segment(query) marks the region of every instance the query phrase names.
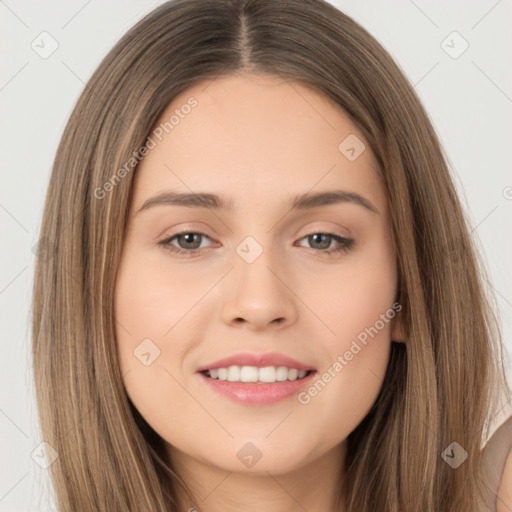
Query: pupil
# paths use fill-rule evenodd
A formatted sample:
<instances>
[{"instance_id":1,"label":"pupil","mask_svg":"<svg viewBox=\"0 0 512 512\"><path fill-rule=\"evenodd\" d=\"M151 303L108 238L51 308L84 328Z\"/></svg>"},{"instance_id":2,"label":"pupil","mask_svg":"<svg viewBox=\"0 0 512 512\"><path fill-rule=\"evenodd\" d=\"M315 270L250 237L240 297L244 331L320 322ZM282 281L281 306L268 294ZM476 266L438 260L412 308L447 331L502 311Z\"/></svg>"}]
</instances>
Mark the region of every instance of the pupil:
<instances>
[{"instance_id":1,"label":"pupil","mask_svg":"<svg viewBox=\"0 0 512 512\"><path fill-rule=\"evenodd\" d=\"M185 240L185 245L188 244L193 244L194 242L194 238L198 235L194 233L186 233L188 234L181 235ZM197 241L196 242L197 244Z\"/></svg>"},{"instance_id":2,"label":"pupil","mask_svg":"<svg viewBox=\"0 0 512 512\"><path fill-rule=\"evenodd\" d=\"M318 233L311 236L315 239L315 237L320 237L320 239L319 241L315 240L314 239L315 243L317 242L321 243L323 238L324 245L320 248L328 248L330 244L329 241L329 235L322 234L318 234ZM325 246L325 242L327 239L327 243Z\"/></svg>"}]
</instances>

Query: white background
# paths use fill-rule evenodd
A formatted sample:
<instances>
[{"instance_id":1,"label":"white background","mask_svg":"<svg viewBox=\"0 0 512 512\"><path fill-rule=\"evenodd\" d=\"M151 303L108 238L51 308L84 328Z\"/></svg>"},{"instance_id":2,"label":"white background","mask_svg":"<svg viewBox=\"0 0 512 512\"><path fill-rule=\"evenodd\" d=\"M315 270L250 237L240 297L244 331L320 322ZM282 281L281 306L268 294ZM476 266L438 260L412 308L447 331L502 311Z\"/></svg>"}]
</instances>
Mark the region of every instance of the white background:
<instances>
[{"instance_id":1,"label":"white background","mask_svg":"<svg viewBox=\"0 0 512 512\"><path fill-rule=\"evenodd\" d=\"M0 511L48 511L48 472L34 463L30 454L40 442L30 367L30 301L35 257L31 249L37 243L45 193L57 145L68 117L87 80L114 43L144 15L163 2L133 0L46 2L5 0L0 2L0 29L2 60L0 79L0 174L0 214L2 261L0 267L1 385L0 392ZM395 58L418 92L444 145L459 193L472 222L473 234L481 242L496 295L503 335L508 354L512 353L511 319L512 315L512 174L511 170L512 122L512 4L510 0L448 1L393 0L388 2L344 0L333 3L367 28ZM42 59L30 46L42 31L48 31L60 46L48 59ZM455 60L440 45L455 30L469 43L468 49ZM460 49L460 40L446 43Z\"/></svg>"}]
</instances>

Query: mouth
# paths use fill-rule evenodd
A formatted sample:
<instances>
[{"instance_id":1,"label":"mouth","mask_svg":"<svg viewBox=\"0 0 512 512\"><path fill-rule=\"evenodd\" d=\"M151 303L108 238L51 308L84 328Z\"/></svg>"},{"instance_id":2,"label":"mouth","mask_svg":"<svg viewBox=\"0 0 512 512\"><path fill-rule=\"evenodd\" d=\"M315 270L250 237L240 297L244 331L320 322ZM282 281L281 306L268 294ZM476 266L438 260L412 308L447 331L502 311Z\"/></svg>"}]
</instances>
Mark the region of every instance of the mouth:
<instances>
[{"instance_id":1,"label":"mouth","mask_svg":"<svg viewBox=\"0 0 512 512\"><path fill-rule=\"evenodd\" d=\"M205 384L209 392L213 391L217 394L239 404L251 406L260 406L273 404L296 396L308 386L310 386L317 371L284 367L262 367L238 366L237 365L206 370L202 370L197 373Z\"/></svg>"}]
</instances>

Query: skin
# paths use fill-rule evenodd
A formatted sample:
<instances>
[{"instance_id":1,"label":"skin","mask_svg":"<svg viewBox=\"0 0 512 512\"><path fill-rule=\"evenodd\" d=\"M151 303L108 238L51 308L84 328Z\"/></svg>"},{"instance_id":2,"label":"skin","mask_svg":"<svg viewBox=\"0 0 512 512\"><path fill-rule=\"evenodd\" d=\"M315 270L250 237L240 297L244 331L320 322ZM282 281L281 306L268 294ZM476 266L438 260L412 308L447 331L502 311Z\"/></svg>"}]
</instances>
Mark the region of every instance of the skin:
<instances>
[{"instance_id":1,"label":"skin","mask_svg":"<svg viewBox=\"0 0 512 512\"><path fill-rule=\"evenodd\" d=\"M367 414L378 396L389 360L391 340L404 341L399 315L392 318L306 406L294 396L272 405L238 404L210 389L196 372L198 367L241 351L257 353L280 352L315 367L320 376L351 347L353 340L391 308L396 299L397 275L386 192L376 170L378 165L365 139L346 114L322 95L306 87L264 75L231 75L196 85L174 99L162 116L164 122L192 96L199 102L143 159L137 170L115 294L118 354L128 395L139 412L166 443L174 465L196 495L203 511L254 510L296 511L299 505L309 511L333 511L347 437ZM210 192L233 199L234 212L162 204L136 213L149 197L170 189L180 192ZM352 203L340 203L303 211L290 211L289 202L296 194L341 189L361 194L377 208L378 214ZM201 247L193 256L179 255L157 244L179 232L204 233L194 245L182 237L173 238L174 248ZM315 232L353 238L356 244L347 252L326 254L325 249L339 246L335 239L323 243L308 236ZM358 158L350 162L337 148L349 134L355 134L367 147ZM254 238L264 251L249 265L235 250L248 235ZM148 337L161 353L148 367L141 363L133 352ZM249 469L236 455L250 441L262 453L261 459ZM191 502L183 495L181 509L188 510Z\"/></svg>"},{"instance_id":2,"label":"skin","mask_svg":"<svg viewBox=\"0 0 512 512\"><path fill-rule=\"evenodd\" d=\"M509 454L506 463L500 487L498 494L497 507L497 512L508 512L512 511L512 451L509 451Z\"/></svg>"},{"instance_id":3,"label":"skin","mask_svg":"<svg viewBox=\"0 0 512 512\"><path fill-rule=\"evenodd\" d=\"M490 493L489 498L492 506L496 506L496 512L512 512L512 416L510 416L495 432L485 446L483 456L483 465L486 476L487 485Z\"/></svg>"}]
</instances>

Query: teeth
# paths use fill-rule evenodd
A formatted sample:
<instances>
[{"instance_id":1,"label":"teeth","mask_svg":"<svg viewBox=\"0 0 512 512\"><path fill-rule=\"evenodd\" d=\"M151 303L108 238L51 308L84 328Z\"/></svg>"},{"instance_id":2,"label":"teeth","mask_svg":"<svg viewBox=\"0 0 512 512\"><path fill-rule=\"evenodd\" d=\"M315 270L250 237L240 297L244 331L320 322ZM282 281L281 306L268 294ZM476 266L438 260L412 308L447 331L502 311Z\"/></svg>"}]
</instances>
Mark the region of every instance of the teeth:
<instances>
[{"instance_id":1,"label":"teeth","mask_svg":"<svg viewBox=\"0 0 512 512\"><path fill-rule=\"evenodd\" d=\"M244 366L239 370L239 374L237 379L232 380L232 382L257 382L259 377L259 369L255 367ZM233 368L239 368L241 367L235 366Z\"/></svg>"},{"instance_id":2,"label":"teeth","mask_svg":"<svg viewBox=\"0 0 512 512\"><path fill-rule=\"evenodd\" d=\"M253 382L268 383L281 382L289 380L292 381L303 378L309 373L305 370L300 370L293 368L289 368L285 366L273 367L275 366L269 366L261 368L250 366L241 366L234 365L224 368L220 368L209 370L206 373L209 377L223 381L236 382L245 382L249 383Z\"/></svg>"}]
</instances>

